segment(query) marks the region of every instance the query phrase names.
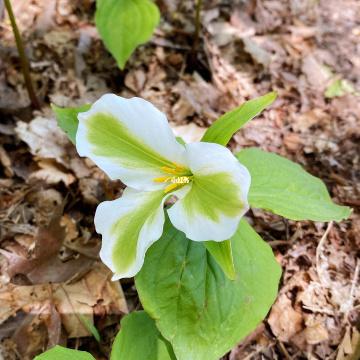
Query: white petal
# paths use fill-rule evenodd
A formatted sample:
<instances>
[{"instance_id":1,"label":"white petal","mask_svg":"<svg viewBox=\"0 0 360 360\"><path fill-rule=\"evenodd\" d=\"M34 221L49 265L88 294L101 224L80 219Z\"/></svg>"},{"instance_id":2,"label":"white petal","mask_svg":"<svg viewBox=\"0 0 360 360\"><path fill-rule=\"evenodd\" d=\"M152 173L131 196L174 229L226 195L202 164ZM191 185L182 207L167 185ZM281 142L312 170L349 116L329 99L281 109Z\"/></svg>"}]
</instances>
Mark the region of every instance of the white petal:
<instances>
[{"instance_id":1,"label":"white petal","mask_svg":"<svg viewBox=\"0 0 360 360\"><path fill-rule=\"evenodd\" d=\"M195 241L221 241L229 239L236 231L241 218L247 211L249 207L247 198L251 180L248 170L242 165L238 161L228 149L218 144L200 142L186 145L187 162L194 176L190 191L167 211L174 226L185 233L188 238Z\"/></svg>"},{"instance_id":2,"label":"white petal","mask_svg":"<svg viewBox=\"0 0 360 360\"><path fill-rule=\"evenodd\" d=\"M161 237L165 218L163 206L165 199L163 191L141 192L128 188L124 192L121 198L113 201L105 201L98 206L94 220L95 222L96 231L102 235L102 247L100 253L101 260L114 272L113 280L134 276L141 268L143 264L146 251L153 243Z\"/></svg>"},{"instance_id":3,"label":"white petal","mask_svg":"<svg viewBox=\"0 0 360 360\"><path fill-rule=\"evenodd\" d=\"M164 166L170 166L174 163L185 166L184 147L176 141L165 115L156 108L149 102L140 98L127 99L111 94L106 94L93 104L90 110L79 114L79 125L76 137L77 152L82 156L86 156L93 160L112 179L119 179L127 185L140 190L151 190L163 187L163 184L155 183L153 179L164 175L160 168Z\"/></svg>"}]
</instances>

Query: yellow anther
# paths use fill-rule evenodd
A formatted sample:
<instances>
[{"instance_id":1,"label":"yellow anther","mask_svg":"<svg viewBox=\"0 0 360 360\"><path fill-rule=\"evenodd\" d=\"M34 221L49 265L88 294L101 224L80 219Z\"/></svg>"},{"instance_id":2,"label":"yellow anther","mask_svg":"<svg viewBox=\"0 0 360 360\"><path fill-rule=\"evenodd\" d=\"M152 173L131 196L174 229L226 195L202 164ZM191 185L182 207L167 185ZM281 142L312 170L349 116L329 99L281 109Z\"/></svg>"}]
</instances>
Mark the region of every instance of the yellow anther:
<instances>
[{"instance_id":1,"label":"yellow anther","mask_svg":"<svg viewBox=\"0 0 360 360\"><path fill-rule=\"evenodd\" d=\"M154 178L153 181L156 182L161 183L171 181L172 177L157 177L159 178Z\"/></svg>"},{"instance_id":2,"label":"yellow anther","mask_svg":"<svg viewBox=\"0 0 360 360\"><path fill-rule=\"evenodd\" d=\"M177 171L183 172L187 170L187 168L183 166L176 163L174 163L175 166Z\"/></svg>"},{"instance_id":3,"label":"yellow anther","mask_svg":"<svg viewBox=\"0 0 360 360\"><path fill-rule=\"evenodd\" d=\"M165 172L166 173L177 175L179 174L179 170L165 166L160 168L162 169L161 170Z\"/></svg>"},{"instance_id":4,"label":"yellow anther","mask_svg":"<svg viewBox=\"0 0 360 360\"><path fill-rule=\"evenodd\" d=\"M168 193L176 189L182 185L175 183L172 184L168 185L164 190L165 193Z\"/></svg>"}]
</instances>

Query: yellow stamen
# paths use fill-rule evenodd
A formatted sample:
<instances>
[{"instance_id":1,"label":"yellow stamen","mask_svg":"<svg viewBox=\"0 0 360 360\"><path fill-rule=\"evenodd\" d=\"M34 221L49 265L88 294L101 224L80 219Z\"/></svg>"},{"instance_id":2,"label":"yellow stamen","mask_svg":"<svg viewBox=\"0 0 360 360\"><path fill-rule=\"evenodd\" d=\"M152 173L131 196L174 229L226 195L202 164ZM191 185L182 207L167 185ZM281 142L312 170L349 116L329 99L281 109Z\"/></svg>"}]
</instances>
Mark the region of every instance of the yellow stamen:
<instances>
[{"instance_id":1,"label":"yellow stamen","mask_svg":"<svg viewBox=\"0 0 360 360\"><path fill-rule=\"evenodd\" d=\"M176 167L175 169L173 168L169 168L171 167L163 166L165 167L160 167L162 168L160 169L166 173L172 174L176 175L179 174L179 169L178 171Z\"/></svg>"},{"instance_id":2,"label":"yellow stamen","mask_svg":"<svg viewBox=\"0 0 360 360\"><path fill-rule=\"evenodd\" d=\"M176 189L181 186L181 184L175 183L168 185L164 190L165 193L168 193Z\"/></svg>"},{"instance_id":3,"label":"yellow stamen","mask_svg":"<svg viewBox=\"0 0 360 360\"><path fill-rule=\"evenodd\" d=\"M153 181L156 182L161 183L171 181L172 177L156 177L158 178L154 178Z\"/></svg>"},{"instance_id":4,"label":"yellow stamen","mask_svg":"<svg viewBox=\"0 0 360 360\"><path fill-rule=\"evenodd\" d=\"M183 172L187 170L187 168L183 166L176 163L174 163L175 166L177 170L180 170L178 171Z\"/></svg>"}]
</instances>

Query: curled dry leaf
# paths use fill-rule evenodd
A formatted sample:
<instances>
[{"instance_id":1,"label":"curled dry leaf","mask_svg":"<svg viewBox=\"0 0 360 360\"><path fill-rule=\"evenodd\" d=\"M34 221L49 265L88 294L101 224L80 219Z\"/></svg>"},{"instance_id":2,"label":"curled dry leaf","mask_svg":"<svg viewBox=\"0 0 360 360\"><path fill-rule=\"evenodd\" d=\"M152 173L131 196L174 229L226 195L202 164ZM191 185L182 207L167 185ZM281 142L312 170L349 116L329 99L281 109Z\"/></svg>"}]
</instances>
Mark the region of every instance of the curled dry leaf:
<instances>
[{"instance_id":1,"label":"curled dry leaf","mask_svg":"<svg viewBox=\"0 0 360 360\"><path fill-rule=\"evenodd\" d=\"M37 162L40 169L34 172L30 175L30 180L42 180L49 184L56 184L62 182L67 186L73 183L76 179L73 175L65 171L58 166L56 162L50 159L44 159Z\"/></svg>"},{"instance_id":2,"label":"curled dry leaf","mask_svg":"<svg viewBox=\"0 0 360 360\"><path fill-rule=\"evenodd\" d=\"M66 136L58 126L55 119L49 119L42 117L37 117L29 123L26 123L22 121L18 121L15 131L18 137L29 146L31 154L39 158L54 159L59 163L65 165L67 164L67 155L65 147L69 142Z\"/></svg>"}]
</instances>

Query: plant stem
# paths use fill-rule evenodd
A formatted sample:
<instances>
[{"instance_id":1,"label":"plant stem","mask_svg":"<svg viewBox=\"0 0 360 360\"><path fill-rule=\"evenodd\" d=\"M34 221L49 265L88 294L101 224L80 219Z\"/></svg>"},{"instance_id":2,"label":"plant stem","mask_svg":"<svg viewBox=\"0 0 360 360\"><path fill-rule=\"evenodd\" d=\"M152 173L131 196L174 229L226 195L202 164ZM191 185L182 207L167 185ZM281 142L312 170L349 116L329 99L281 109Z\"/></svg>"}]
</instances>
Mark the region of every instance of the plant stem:
<instances>
[{"instance_id":1,"label":"plant stem","mask_svg":"<svg viewBox=\"0 0 360 360\"><path fill-rule=\"evenodd\" d=\"M4 0L5 6L8 13L14 35L18 52L20 58L21 66L26 88L32 105L36 109L40 109L40 103L38 99L34 90L31 78L29 62L26 56L22 39L18 28L16 22L10 0Z\"/></svg>"},{"instance_id":2,"label":"plant stem","mask_svg":"<svg viewBox=\"0 0 360 360\"><path fill-rule=\"evenodd\" d=\"M202 5L202 0L196 0L196 6L195 23L195 27L194 40L192 50L193 54L195 54L196 53L198 49L198 45L200 36L201 24L200 16Z\"/></svg>"}]
</instances>

